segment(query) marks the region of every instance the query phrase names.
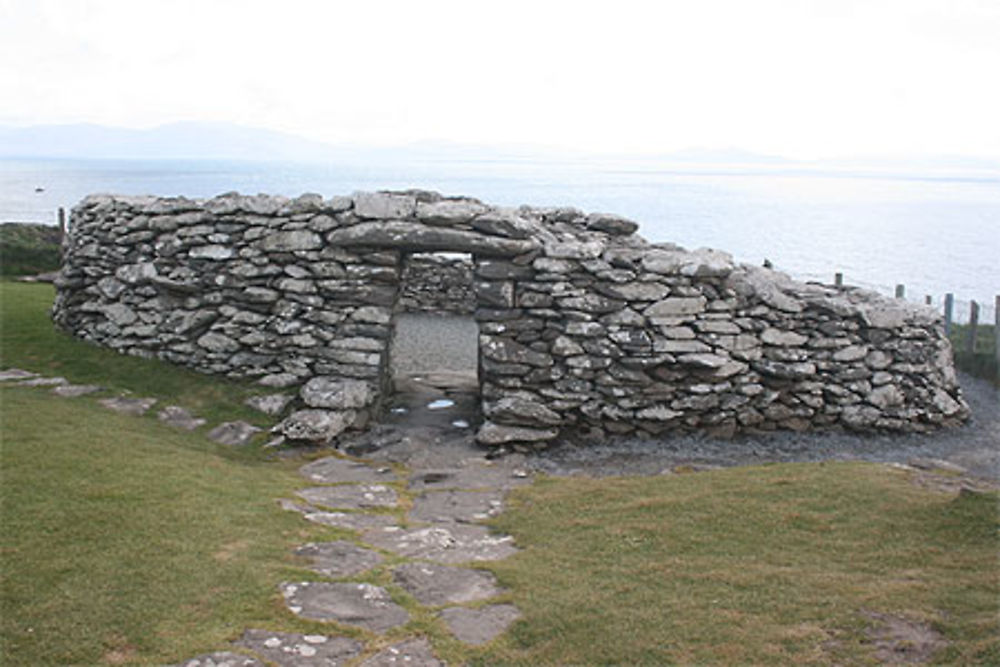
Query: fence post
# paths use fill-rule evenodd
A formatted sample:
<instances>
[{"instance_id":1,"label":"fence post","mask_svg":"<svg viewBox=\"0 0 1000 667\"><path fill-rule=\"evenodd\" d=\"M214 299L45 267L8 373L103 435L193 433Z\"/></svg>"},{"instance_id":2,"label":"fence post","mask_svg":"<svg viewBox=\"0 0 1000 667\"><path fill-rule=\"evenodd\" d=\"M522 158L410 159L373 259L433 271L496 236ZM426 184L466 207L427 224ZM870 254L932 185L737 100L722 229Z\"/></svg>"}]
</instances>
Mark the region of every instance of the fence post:
<instances>
[{"instance_id":1,"label":"fence post","mask_svg":"<svg viewBox=\"0 0 1000 667\"><path fill-rule=\"evenodd\" d=\"M905 298L905 286L901 284L897 284L895 288L895 298L900 299Z\"/></svg>"},{"instance_id":2,"label":"fence post","mask_svg":"<svg viewBox=\"0 0 1000 667\"><path fill-rule=\"evenodd\" d=\"M979 305L974 299L970 306L970 314L969 331L967 339L967 352L971 354L975 353L979 315Z\"/></svg>"},{"instance_id":3,"label":"fence post","mask_svg":"<svg viewBox=\"0 0 1000 667\"><path fill-rule=\"evenodd\" d=\"M836 274L835 272L834 282L835 286L840 287L844 286L843 285L843 275L841 272L837 272Z\"/></svg>"},{"instance_id":4,"label":"fence post","mask_svg":"<svg viewBox=\"0 0 1000 667\"><path fill-rule=\"evenodd\" d=\"M995 338L995 357L998 369L1000 369L1000 295L996 295L995 298L995 310L994 308L995 318L994 332Z\"/></svg>"},{"instance_id":5,"label":"fence post","mask_svg":"<svg viewBox=\"0 0 1000 667\"><path fill-rule=\"evenodd\" d=\"M932 296L930 295L925 295L925 305L930 306L932 305Z\"/></svg>"},{"instance_id":6,"label":"fence post","mask_svg":"<svg viewBox=\"0 0 1000 667\"><path fill-rule=\"evenodd\" d=\"M944 306L945 330L946 336L950 335L952 326L953 316L954 297L952 293L948 293L945 295Z\"/></svg>"}]
</instances>

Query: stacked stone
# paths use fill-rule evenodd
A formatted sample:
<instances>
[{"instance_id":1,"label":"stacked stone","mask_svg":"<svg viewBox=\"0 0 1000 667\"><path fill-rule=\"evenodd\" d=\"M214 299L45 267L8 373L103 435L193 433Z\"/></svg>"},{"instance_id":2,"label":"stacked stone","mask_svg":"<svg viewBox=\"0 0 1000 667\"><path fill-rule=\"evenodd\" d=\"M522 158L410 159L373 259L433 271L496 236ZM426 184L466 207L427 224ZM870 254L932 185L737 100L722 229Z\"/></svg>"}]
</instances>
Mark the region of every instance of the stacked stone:
<instances>
[{"instance_id":1,"label":"stacked stone","mask_svg":"<svg viewBox=\"0 0 1000 667\"><path fill-rule=\"evenodd\" d=\"M304 384L296 411L281 427L289 438L328 442L347 429L364 427L378 411L387 376L386 359L394 309L400 306L401 266L411 253L452 252L472 255L475 316L480 328L480 381L484 423L477 436L488 445L545 443L567 433L657 435L667 432L705 430L721 435L776 429L844 428L912 431L960 421L969 413L960 395L940 321L932 311L864 291L801 284L770 270L735 265L726 253L648 243L635 234L637 224L619 217L561 208L499 208L471 199L413 191L366 193L328 199L308 194L296 199L228 194L207 201L93 196L74 209L54 315L60 325L79 336L133 355L155 356L209 372L259 378L270 385Z\"/></svg>"},{"instance_id":2,"label":"stacked stone","mask_svg":"<svg viewBox=\"0 0 1000 667\"><path fill-rule=\"evenodd\" d=\"M404 257L400 293L396 308L398 312L470 315L475 311L476 299L472 286L473 263L470 258L463 256L452 256L420 253Z\"/></svg>"}]
</instances>

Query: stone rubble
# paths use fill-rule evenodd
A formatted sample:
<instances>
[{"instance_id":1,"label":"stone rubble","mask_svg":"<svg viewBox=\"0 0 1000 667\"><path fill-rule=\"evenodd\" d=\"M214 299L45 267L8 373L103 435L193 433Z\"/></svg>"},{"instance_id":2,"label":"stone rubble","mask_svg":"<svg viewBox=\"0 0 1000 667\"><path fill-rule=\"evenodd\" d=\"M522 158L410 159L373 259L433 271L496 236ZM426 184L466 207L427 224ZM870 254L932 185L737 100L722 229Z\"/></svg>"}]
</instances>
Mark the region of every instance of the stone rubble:
<instances>
[{"instance_id":1,"label":"stone rubble","mask_svg":"<svg viewBox=\"0 0 1000 667\"><path fill-rule=\"evenodd\" d=\"M421 191L361 193L327 199L314 194L295 198L225 194L208 200L90 195L73 209L53 316L57 324L79 337L130 354L156 357L211 373L256 378L266 387L302 387L290 414L276 429L287 440L334 444L372 425L386 396L393 311L471 302L479 331L481 410L487 418L478 431L480 442L496 447L537 447L561 438L585 442L607 436L655 437L696 432L725 437L778 430L925 431L962 422L969 414L957 383L940 317L929 309L854 288L799 283L773 270L736 264L727 253L708 249L688 251L668 243L651 244L636 234L637 224L614 215L585 213L571 208L495 207L472 199ZM464 263L425 256L438 251L471 255ZM451 294L451 281L472 278Z\"/></svg>"}]
</instances>

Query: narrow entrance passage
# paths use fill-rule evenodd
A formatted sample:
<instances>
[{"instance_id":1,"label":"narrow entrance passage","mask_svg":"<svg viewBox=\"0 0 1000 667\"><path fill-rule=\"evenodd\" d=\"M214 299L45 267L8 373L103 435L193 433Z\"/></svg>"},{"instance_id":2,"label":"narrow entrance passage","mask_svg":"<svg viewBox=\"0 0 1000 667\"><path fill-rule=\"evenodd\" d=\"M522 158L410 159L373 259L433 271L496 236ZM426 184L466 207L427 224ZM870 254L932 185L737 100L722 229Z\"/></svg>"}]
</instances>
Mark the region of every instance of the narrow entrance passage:
<instances>
[{"instance_id":1,"label":"narrow entrance passage","mask_svg":"<svg viewBox=\"0 0 1000 667\"><path fill-rule=\"evenodd\" d=\"M385 422L471 430L478 422L479 396L478 365L478 327L471 314L471 257L442 254L414 254L405 258L401 296L393 322L394 331L389 353L389 368L391 388Z\"/></svg>"}]
</instances>

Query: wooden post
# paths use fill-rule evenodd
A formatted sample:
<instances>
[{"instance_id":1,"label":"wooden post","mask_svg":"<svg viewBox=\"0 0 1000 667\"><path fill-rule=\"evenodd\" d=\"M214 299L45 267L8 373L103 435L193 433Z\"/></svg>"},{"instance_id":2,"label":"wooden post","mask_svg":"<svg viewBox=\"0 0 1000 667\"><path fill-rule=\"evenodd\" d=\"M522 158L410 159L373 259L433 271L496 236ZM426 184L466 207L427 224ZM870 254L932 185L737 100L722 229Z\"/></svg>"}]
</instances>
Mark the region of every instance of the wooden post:
<instances>
[{"instance_id":1,"label":"wooden post","mask_svg":"<svg viewBox=\"0 0 1000 667\"><path fill-rule=\"evenodd\" d=\"M993 303L993 337L996 344L993 348L993 353L997 360L997 372L1000 373L1000 294L997 294Z\"/></svg>"},{"instance_id":2,"label":"wooden post","mask_svg":"<svg viewBox=\"0 0 1000 667\"><path fill-rule=\"evenodd\" d=\"M840 287L844 286L843 285L843 275L841 272L837 272L836 274L835 272L835 280L834 282L835 286Z\"/></svg>"},{"instance_id":3,"label":"wooden post","mask_svg":"<svg viewBox=\"0 0 1000 667\"><path fill-rule=\"evenodd\" d=\"M979 315L979 305L974 299L970 306L970 312L969 331L967 339L967 352L971 354L975 353Z\"/></svg>"},{"instance_id":4,"label":"wooden post","mask_svg":"<svg viewBox=\"0 0 1000 667\"><path fill-rule=\"evenodd\" d=\"M897 284L895 288L895 298L900 299L905 298L905 286L901 284Z\"/></svg>"},{"instance_id":5,"label":"wooden post","mask_svg":"<svg viewBox=\"0 0 1000 667\"><path fill-rule=\"evenodd\" d=\"M995 295L995 323L994 327L995 341L995 357L999 373L1000 371L1000 295Z\"/></svg>"},{"instance_id":6,"label":"wooden post","mask_svg":"<svg viewBox=\"0 0 1000 667\"><path fill-rule=\"evenodd\" d=\"M930 306L932 305L932 296L930 295L925 295L925 305Z\"/></svg>"},{"instance_id":7,"label":"wooden post","mask_svg":"<svg viewBox=\"0 0 1000 667\"><path fill-rule=\"evenodd\" d=\"M954 297L952 293L947 293L945 296L944 307L945 329L946 336L950 335L953 318Z\"/></svg>"}]
</instances>

